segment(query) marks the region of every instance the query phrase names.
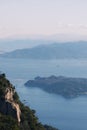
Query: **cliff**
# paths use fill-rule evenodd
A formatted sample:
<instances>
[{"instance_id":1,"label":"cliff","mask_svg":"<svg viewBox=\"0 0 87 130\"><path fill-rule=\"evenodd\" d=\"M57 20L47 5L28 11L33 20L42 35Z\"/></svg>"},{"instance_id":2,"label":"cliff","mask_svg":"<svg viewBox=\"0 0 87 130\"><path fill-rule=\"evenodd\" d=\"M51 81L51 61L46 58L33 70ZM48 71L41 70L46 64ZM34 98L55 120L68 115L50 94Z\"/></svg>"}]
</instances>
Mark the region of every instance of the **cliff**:
<instances>
[{"instance_id":1,"label":"cliff","mask_svg":"<svg viewBox=\"0 0 87 130\"><path fill-rule=\"evenodd\" d=\"M37 77L33 80L30 80L25 83L25 86L34 87L38 87L44 90L49 93L52 93L61 95L66 98L75 98L75 97L83 95L87 95L87 79L83 78L75 78L60 76L56 77L58 76L51 76L49 77Z\"/></svg>"},{"instance_id":2,"label":"cliff","mask_svg":"<svg viewBox=\"0 0 87 130\"><path fill-rule=\"evenodd\" d=\"M1 108L0 106L0 111L2 114L9 115L17 119L17 120L19 124L21 120L20 116L21 118L21 112L19 104L18 104L14 98L15 93L16 93L14 89L8 80L5 81L5 75L0 75L0 83L1 87L0 85L2 93L0 96L1 96L0 99L0 104Z\"/></svg>"},{"instance_id":3,"label":"cliff","mask_svg":"<svg viewBox=\"0 0 87 130\"><path fill-rule=\"evenodd\" d=\"M53 128L49 126L46 125L42 125L39 121L38 123L38 119L35 115L35 110L32 110L28 107L23 104L19 99L19 97L15 90L15 86L14 88L13 85L6 79L5 74L0 74L0 130L58 130L55 128Z\"/></svg>"}]
</instances>

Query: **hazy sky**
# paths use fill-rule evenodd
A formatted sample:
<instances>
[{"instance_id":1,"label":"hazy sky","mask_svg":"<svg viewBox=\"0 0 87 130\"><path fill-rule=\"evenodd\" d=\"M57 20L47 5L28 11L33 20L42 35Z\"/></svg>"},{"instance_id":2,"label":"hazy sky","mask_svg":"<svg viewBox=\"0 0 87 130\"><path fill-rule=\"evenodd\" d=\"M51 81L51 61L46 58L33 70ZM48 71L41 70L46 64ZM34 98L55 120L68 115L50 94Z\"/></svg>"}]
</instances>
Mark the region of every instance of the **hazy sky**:
<instances>
[{"instance_id":1,"label":"hazy sky","mask_svg":"<svg viewBox=\"0 0 87 130\"><path fill-rule=\"evenodd\" d=\"M60 33L66 34L69 33L74 34L87 35L87 0L0 0L0 38L11 37L27 37L30 35L50 35Z\"/></svg>"}]
</instances>

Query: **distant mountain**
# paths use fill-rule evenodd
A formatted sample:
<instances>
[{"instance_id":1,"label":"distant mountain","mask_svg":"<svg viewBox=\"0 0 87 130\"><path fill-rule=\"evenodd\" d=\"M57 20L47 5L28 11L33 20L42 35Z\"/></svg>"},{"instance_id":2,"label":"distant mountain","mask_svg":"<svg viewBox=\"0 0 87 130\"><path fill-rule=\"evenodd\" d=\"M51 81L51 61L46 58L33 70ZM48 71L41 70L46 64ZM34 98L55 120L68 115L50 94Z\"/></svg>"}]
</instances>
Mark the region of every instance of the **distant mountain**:
<instances>
[{"instance_id":1,"label":"distant mountain","mask_svg":"<svg viewBox=\"0 0 87 130\"><path fill-rule=\"evenodd\" d=\"M33 80L30 80L25 83L25 86L30 87L38 87L49 93L57 94L62 96L66 98L75 98L79 96L86 95L87 95L87 79L83 78L73 78L69 77L59 76L58 77L53 75L54 76L46 77L37 77Z\"/></svg>"},{"instance_id":2,"label":"distant mountain","mask_svg":"<svg viewBox=\"0 0 87 130\"><path fill-rule=\"evenodd\" d=\"M45 44L50 44L54 41L47 40L35 39L0 39L0 51L6 51L4 52L12 51L18 49L29 48L34 47L38 45Z\"/></svg>"},{"instance_id":3,"label":"distant mountain","mask_svg":"<svg viewBox=\"0 0 87 130\"><path fill-rule=\"evenodd\" d=\"M87 58L87 42L83 41L79 41L81 42L76 42L60 43L55 43L48 45L50 44L46 45L40 45L32 48L24 49L16 50L11 52L5 53L1 55L0 56L8 58L21 58L36 59L64 59L79 58Z\"/></svg>"}]
</instances>

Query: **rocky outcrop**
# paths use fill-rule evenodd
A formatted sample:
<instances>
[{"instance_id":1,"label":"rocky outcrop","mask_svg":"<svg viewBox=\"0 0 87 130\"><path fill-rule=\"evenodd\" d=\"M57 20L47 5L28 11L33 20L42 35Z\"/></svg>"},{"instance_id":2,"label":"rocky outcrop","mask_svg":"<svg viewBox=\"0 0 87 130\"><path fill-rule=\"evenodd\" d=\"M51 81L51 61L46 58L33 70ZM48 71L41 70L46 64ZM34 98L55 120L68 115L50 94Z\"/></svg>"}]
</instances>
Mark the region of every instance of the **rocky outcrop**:
<instances>
[{"instance_id":1,"label":"rocky outcrop","mask_svg":"<svg viewBox=\"0 0 87 130\"><path fill-rule=\"evenodd\" d=\"M6 102L10 103L13 109L14 112L14 108L16 110L16 114L18 122L20 123L21 120L20 115L21 117L21 112L19 104L14 101L13 97L15 93L15 91L11 88L6 88L6 92L5 97Z\"/></svg>"},{"instance_id":2,"label":"rocky outcrop","mask_svg":"<svg viewBox=\"0 0 87 130\"><path fill-rule=\"evenodd\" d=\"M15 92L11 87L7 87L9 88L6 88L4 98L2 99L1 97L0 102L0 112L6 115L10 115L18 120L18 122L19 124L21 120L20 116L21 118L21 112L19 104L15 102L14 98L13 97L15 93Z\"/></svg>"},{"instance_id":3,"label":"rocky outcrop","mask_svg":"<svg viewBox=\"0 0 87 130\"><path fill-rule=\"evenodd\" d=\"M0 112L5 115L9 115L12 116L12 117L17 119L17 115L16 112L17 114L16 109L13 109L13 107L11 103L6 101L7 100L0 99Z\"/></svg>"},{"instance_id":4,"label":"rocky outcrop","mask_svg":"<svg viewBox=\"0 0 87 130\"><path fill-rule=\"evenodd\" d=\"M38 119L35 115L35 111L30 109L30 108L26 106L19 100L19 96L18 95L16 91L15 93L15 87L13 87L13 86L8 79L7 80L5 74L0 74L0 130L48 130L49 127L46 127L39 122L38 123ZM51 130L55 130L54 128Z\"/></svg>"}]
</instances>

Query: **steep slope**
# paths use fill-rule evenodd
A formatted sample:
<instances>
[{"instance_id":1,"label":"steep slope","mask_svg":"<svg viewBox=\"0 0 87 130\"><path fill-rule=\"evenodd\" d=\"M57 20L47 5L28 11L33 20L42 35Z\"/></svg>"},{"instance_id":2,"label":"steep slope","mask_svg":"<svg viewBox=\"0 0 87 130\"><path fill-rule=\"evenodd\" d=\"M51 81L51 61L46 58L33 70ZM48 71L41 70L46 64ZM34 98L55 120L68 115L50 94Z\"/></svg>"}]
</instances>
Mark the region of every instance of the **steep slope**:
<instances>
[{"instance_id":1,"label":"steep slope","mask_svg":"<svg viewBox=\"0 0 87 130\"><path fill-rule=\"evenodd\" d=\"M35 110L32 110L28 107L21 103L21 101L20 101L18 96L15 90L15 89L11 83L6 79L5 74L0 74L0 130L48 130L48 128L50 128L49 130L58 130L54 128L52 128L50 127L45 125L45 126L38 122L38 120L36 116L35 115Z\"/></svg>"}]
</instances>

